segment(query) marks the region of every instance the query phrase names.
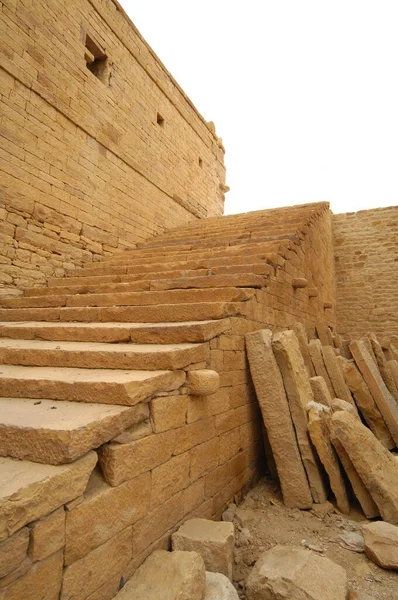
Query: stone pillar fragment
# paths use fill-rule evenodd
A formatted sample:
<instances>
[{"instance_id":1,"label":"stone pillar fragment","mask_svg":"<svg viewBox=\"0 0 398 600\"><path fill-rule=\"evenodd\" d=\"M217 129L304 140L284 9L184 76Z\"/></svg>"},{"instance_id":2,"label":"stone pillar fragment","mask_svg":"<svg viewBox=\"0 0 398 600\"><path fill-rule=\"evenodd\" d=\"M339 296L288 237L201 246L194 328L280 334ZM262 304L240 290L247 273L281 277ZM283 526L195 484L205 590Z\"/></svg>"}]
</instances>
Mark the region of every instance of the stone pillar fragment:
<instances>
[{"instance_id":1,"label":"stone pillar fragment","mask_svg":"<svg viewBox=\"0 0 398 600\"><path fill-rule=\"evenodd\" d=\"M309 343L309 350L312 362L317 376L323 377L325 381L330 393L333 398L334 396L334 390L330 380L329 376L325 367L322 355L322 343L318 340L311 340Z\"/></svg>"},{"instance_id":2,"label":"stone pillar fragment","mask_svg":"<svg viewBox=\"0 0 398 600\"><path fill-rule=\"evenodd\" d=\"M344 376L340 369L338 361L333 349L329 346L324 346L322 349L322 354L325 366L335 392L334 396L350 403L357 410L356 406L352 397L349 389L345 381Z\"/></svg>"},{"instance_id":3,"label":"stone pillar fragment","mask_svg":"<svg viewBox=\"0 0 398 600\"><path fill-rule=\"evenodd\" d=\"M372 332L369 336L380 373L385 384L387 388L391 394L394 398L397 403L398 401L398 390L393 376L390 369L389 364L385 357L383 350L376 335Z\"/></svg>"},{"instance_id":4,"label":"stone pillar fragment","mask_svg":"<svg viewBox=\"0 0 398 600\"><path fill-rule=\"evenodd\" d=\"M308 347L308 339L307 332L303 324L297 321L291 328L295 333L298 339L302 355L310 378L315 376L315 371L311 359Z\"/></svg>"},{"instance_id":5,"label":"stone pillar fragment","mask_svg":"<svg viewBox=\"0 0 398 600\"><path fill-rule=\"evenodd\" d=\"M311 377L309 381L311 386L314 397L315 402L321 404L325 406L330 407L332 402L332 397L329 391L325 381L323 377L318 376L314 377Z\"/></svg>"}]
</instances>

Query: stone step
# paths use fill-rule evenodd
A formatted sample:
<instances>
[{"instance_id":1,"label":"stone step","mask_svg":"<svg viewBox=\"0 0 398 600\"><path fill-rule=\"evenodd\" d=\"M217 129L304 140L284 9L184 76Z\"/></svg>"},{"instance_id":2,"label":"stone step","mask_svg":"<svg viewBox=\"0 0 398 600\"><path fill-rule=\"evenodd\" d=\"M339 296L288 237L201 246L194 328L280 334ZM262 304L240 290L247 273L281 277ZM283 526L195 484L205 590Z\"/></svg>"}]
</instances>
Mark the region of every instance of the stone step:
<instances>
[{"instance_id":1,"label":"stone step","mask_svg":"<svg viewBox=\"0 0 398 600\"><path fill-rule=\"evenodd\" d=\"M93 369L61 368L6 365L0 365L0 397L5 397L64 400L74 402L106 404L126 406L133 406L150 398L153 394L177 389L184 383L186 375L184 371L140 371Z\"/></svg>"},{"instance_id":2,"label":"stone step","mask_svg":"<svg viewBox=\"0 0 398 600\"><path fill-rule=\"evenodd\" d=\"M111 283L128 283L137 281L167 279L187 277L205 276L209 273L213 275L246 273L251 274L265 275L273 273L273 267L265 262L252 263L248 262L240 264L215 266L209 269L208 268L188 269L176 269L168 271L142 273L136 274L88 276L77 277L71 276L64 278L51 278L48 282L48 288L26 288L26 295L46 295L40 292L50 290L55 287L68 287L72 286L76 287L76 291L72 289L72 293L86 293L91 290L86 289L90 285L94 291L100 292L99 286L106 286L104 291L108 291ZM53 294L54 290L47 293Z\"/></svg>"},{"instance_id":3,"label":"stone step","mask_svg":"<svg viewBox=\"0 0 398 600\"><path fill-rule=\"evenodd\" d=\"M37 339L53 341L92 342L106 343L129 342L144 344L162 344L195 343L208 341L226 331L230 326L229 318L215 321L195 321L178 323L103 323L29 322L0 322L1 335L8 338L30 340Z\"/></svg>"},{"instance_id":4,"label":"stone step","mask_svg":"<svg viewBox=\"0 0 398 600\"><path fill-rule=\"evenodd\" d=\"M85 307L96 306L100 307L113 306L143 306L165 304L190 303L197 302L245 302L254 296L255 290L250 288L223 287L225 288L168 290L162 291L150 291L117 293L69 295L63 294L33 297L0 298L0 306L4 308L43 308L66 307Z\"/></svg>"},{"instance_id":5,"label":"stone step","mask_svg":"<svg viewBox=\"0 0 398 600\"><path fill-rule=\"evenodd\" d=\"M80 322L121 322L154 323L196 321L203 321L219 319L235 316L244 316L246 313L245 302L197 302L195 303L165 304L144 306L90 307L30 308L0 308L0 321L56 321L69 322L73 321Z\"/></svg>"},{"instance_id":6,"label":"stone step","mask_svg":"<svg viewBox=\"0 0 398 600\"><path fill-rule=\"evenodd\" d=\"M33 399L21 398L0 398L0 455L9 457L54 465L71 462L119 435L126 429L150 417L147 403L140 403L132 407L126 407L89 403L82 403L44 399L38 401Z\"/></svg>"},{"instance_id":7,"label":"stone step","mask_svg":"<svg viewBox=\"0 0 398 600\"><path fill-rule=\"evenodd\" d=\"M62 286L62 290L54 290L54 287L40 288L29 288L24 290L24 297L33 297L54 295L58 293L69 294L108 293L122 292L145 291L156 291L170 289L206 288L221 287L254 287L258 288L267 286L268 277L265 274L261 275L254 273L246 272L239 274L226 274L214 275L205 270L203 275L195 276L185 276L164 278L164 273L159 273L159 278L154 280L148 279L141 281L95 284L66 285Z\"/></svg>"},{"instance_id":8,"label":"stone step","mask_svg":"<svg viewBox=\"0 0 398 600\"><path fill-rule=\"evenodd\" d=\"M183 369L191 364L207 361L209 357L209 349L208 344L141 344L125 343L111 344L107 343L30 340L20 340L0 338L0 365L15 365L45 367L58 367L100 369L119 369L156 371L163 370Z\"/></svg>"}]
</instances>

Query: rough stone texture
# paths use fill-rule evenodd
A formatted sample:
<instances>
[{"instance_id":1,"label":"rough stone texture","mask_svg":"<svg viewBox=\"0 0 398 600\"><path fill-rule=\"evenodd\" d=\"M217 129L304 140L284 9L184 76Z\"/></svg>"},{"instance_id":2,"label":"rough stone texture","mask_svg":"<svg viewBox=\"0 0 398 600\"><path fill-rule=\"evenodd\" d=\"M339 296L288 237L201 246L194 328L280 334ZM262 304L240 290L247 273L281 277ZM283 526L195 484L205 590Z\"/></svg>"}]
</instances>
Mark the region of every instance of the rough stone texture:
<instances>
[{"instance_id":1,"label":"rough stone texture","mask_svg":"<svg viewBox=\"0 0 398 600\"><path fill-rule=\"evenodd\" d=\"M398 401L398 389L388 363L384 354L383 350L377 337L374 333L370 333L368 337L370 339L374 355L375 355L378 367L383 380L387 388L394 398L397 403Z\"/></svg>"},{"instance_id":2,"label":"rough stone texture","mask_svg":"<svg viewBox=\"0 0 398 600\"><path fill-rule=\"evenodd\" d=\"M346 488L343 476L338 459L331 443L329 435L329 429L330 413L327 412L322 405L315 405L308 410L308 428L311 439L315 447L319 457L328 475L330 484L332 491L335 496L339 510L344 514L349 514L350 510L350 506Z\"/></svg>"},{"instance_id":3,"label":"rough stone texture","mask_svg":"<svg viewBox=\"0 0 398 600\"><path fill-rule=\"evenodd\" d=\"M310 340L308 347L315 372L317 376L323 377L330 393L333 398L334 394L334 390L324 363L322 353L322 345L319 339Z\"/></svg>"},{"instance_id":4,"label":"rough stone texture","mask_svg":"<svg viewBox=\"0 0 398 600\"><path fill-rule=\"evenodd\" d=\"M232 584L226 576L220 573L215 573L206 571L206 585L203 600L239 600L238 593Z\"/></svg>"},{"instance_id":5,"label":"rough stone texture","mask_svg":"<svg viewBox=\"0 0 398 600\"><path fill-rule=\"evenodd\" d=\"M377 439L367 427L363 425L355 418L346 411L338 411L333 414L331 434L333 440L337 439L343 447L362 481L368 490L377 506L383 519L393 524L398 524L398 465L396 460L390 453Z\"/></svg>"},{"instance_id":6,"label":"rough stone texture","mask_svg":"<svg viewBox=\"0 0 398 600\"><path fill-rule=\"evenodd\" d=\"M85 489L91 473L97 461L97 456L95 452L91 452L69 465L55 466L45 465L6 458L0 459L0 480L2 481L0 501L0 540L5 539L26 524L45 516L67 502L81 495Z\"/></svg>"},{"instance_id":7,"label":"rough stone texture","mask_svg":"<svg viewBox=\"0 0 398 600\"><path fill-rule=\"evenodd\" d=\"M377 367L367 349L363 340L351 342L350 347L352 353L358 366L385 421L391 435L396 445L398 445L398 406L393 397L388 390L383 380Z\"/></svg>"},{"instance_id":8,"label":"rough stone texture","mask_svg":"<svg viewBox=\"0 0 398 600\"><path fill-rule=\"evenodd\" d=\"M63 553L60 551L41 561L36 563L23 575L5 588L0 590L0 600L20 600L24 599L35 600L58 600L61 588L63 568Z\"/></svg>"},{"instance_id":9,"label":"rough stone texture","mask_svg":"<svg viewBox=\"0 0 398 600\"><path fill-rule=\"evenodd\" d=\"M286 506L304 509L311 506L312 500L304 468L299 451L284 387L281 375L273 353L271 343L273 333L269 330L263 330L246 335L246 345L251 373L254 384L264 423L266 427L282 490L283 498Z\"/></svg>"},{"instance_id":10,"label":"rough stone texture","mask_svg":"<svg viewBox=\"0 0 398 600\"><path fill-rule=\"evenodd\" d=\"M389 368L395 383L398 389L398 361L396 360L389 360L388 363Z\"/></svg>"},{"instance_id":11,"label":"rough stone texture","mask_svg":"<svg viewBox=\"0 0 398 600\"><path fill-rule=\"evenodd\" d=\"M353 394L357 405L366 422L376 437L389 449L393 448L395 445L382 416L364 379L353 360L348 360L343 357L337 357L342 367L345 379L350 390Z\"/></svg>"},{"instance_id":12,"label":"rough stone texture","mask_svg":"<svg viewBox=\"0 0 398 600\"><path fill-rule=\"evenodd\" d=\"M200 396L206 396L217 392L220 385L220 381L219 374L215 371L203 369L190 371L187 376L187 383L190 394Z\"/></svg>"},{"instance_id":13,"label":"rough stone texture","mask_svg":"<svg viewBox=\"0 0 398 600\"><path fill-rule=\"evenodd\" d=\"M316 376L309 379L315 402L323 405L330 408L332 401L332 397L326 384L325 380L321 376Z\"/></svg>"},{"instance_id":14,"label":"rough stone texture","mask_svg":"<svg viewBox=\"0 0 398 600\"><path fill-rule=\"evenodd\" d=\"M205 589L205 566L202 558L197 552L185 552L181 551L169 552L162 550L157 550L151 554L117 595L114 599L121 600L165 600L202 600Z\"/></svg>"},{"instance_id":15,"label":"rough stone texture","mask_svg":"<svg viewBox=\"0 0 398 600\"><path fill-rule=\"evenodd\" d=\"M325 366L331 381L333 388L335 392L334 396L350 403L356 408L356 406L354 402L349 389L346 383L343 375L340 369L338 361L333 348L330 346L322 346L322 354Z\"/></svg>"},{"instance_id":16,"label":"rough stone texture","mask_svg":"<svg viewBox=\"0 0 398 600\"><path fill-rule=\"evenodd\" d=\"M4 541L0 543L0 578L6 577L10 573L17 569L26 557L29 543L29 529L25 527Z\"/></svg>"},{"instance_id":17,"label":"rough stone texture","mask_svg":"<svg viewBox=\"0 0 398 600\"><path fill-rule=\"evenodd\" d=\"M366 554L370 559L381 567L387 569L393 569L398 570L398 527L381 521L363 525L361 529L365 542L365 550Z\"/></svg>"},{"instance_id":18,"label":"rough stone texture","mask_svg":"<svg viewBox=\"0 0 398 600\"><path fill-rule=\"evenodd\" d=\"M297 338L293 331L286 331L274 334L272 344L272 348L282 376L296 432L298 443L314 501L320 503L327 500L327 493L324 485L322 469L312 448L307 428L307 417L306 410L308 402L313 401L313 395L307 372L300 350Z\"/></svg>"},{"instance_id":19,"label":"rough stone texture","mask_svg":"<svg viewBox=\"0 0 398 600\"><path fill-rule=\"evenodd\" d=\"M211 521L204 519L197 518L186 521L172 537L172 544L173 550L180 550L193 551L198 553L202 556L207 570L213 572L225 574L232 581L233 572L234 527L232 523Z\"/></svg>"},{"instance_id":20,"label":"rough stone texture","mask_svg":"<svg viewBox=\"0 0 398 600\"><path fill-rule=\"evenodd\" d=\"M246 592L247 600L294 600L346 600L347 590L347 577L344 569L326 557L321 557L316 553L300 547L292 547L277 546L262 554L256 563L247 581Z\"/></svg>"},{"instance_id":21,"label":"rough stone texture","mask_svg":"<svg viewBox=\"0 0 398 600\"><path fill-rule=\"evenodd\" d=\"M29 524L31 535L31 539L29 549L29 555L33 562L43 560L60 549L65 545L65 513L64 506L60 508L44 518L38 521Z\"/></svg>"},{"instance_id":22,"label":"rough stone texture","mask_svg":"<svg viewBox=\"0 0 398 600\"><path fill-rule=\"evenodd\" d=\"M315 377L315 371L312 363L311 358L308 347L308 338L306 330L303 324L299 322L293 324L291 328L295 333L299 342L301 354L302 354L308 373L309 377Z\"/></svg>"},{"instance_id":23,"label":"rough stone texture","mask_svg":"<svg viewBox=\"0 0 398 600\"><path fill-rule=\"evenodd\" d=\"M151 422L155 433L159 433L185 425L187 417L188 403L188 397L184 395L173 396L157 397L151 400L150 405Z\"/></svg>"}]
</instances>

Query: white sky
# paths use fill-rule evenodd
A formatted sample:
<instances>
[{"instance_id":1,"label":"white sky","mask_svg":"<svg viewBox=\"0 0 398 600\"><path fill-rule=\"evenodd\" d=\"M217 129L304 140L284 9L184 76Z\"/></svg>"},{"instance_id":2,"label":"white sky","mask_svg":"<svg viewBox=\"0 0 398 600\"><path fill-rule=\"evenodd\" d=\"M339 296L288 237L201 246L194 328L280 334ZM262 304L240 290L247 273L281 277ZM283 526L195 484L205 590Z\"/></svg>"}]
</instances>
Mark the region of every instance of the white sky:
<instances>
[{"instance_id":1,"label":"white sky","mask_svg":"<svg viewBox=\"0 0 398 600\"><path fill-rule=\"evenodd\" d=\"M123 6L136 26L205 118L214 122L226 148L227 183L232 189L226 196L225 213L231 213L324 200L330 201L333 212L338 213L398 204L398 4L397 0L218 0L120 0Z\"/></svg>"}]
</instances>

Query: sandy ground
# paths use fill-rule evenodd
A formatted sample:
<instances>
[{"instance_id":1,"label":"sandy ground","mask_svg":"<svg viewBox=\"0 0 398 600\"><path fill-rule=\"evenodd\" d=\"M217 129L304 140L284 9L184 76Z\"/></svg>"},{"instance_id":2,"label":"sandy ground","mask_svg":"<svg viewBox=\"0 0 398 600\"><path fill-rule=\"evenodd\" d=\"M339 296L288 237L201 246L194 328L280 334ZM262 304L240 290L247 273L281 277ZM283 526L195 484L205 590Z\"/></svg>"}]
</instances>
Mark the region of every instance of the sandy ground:
<instances>
[{"instance_id":1,"label":"sandy ground","mask_svg":"<svg viewBox=\"0 0 398 600\"><path fill-rule=\"evenodd\" d=\"M279 487L274 481L268 478L263 478L246 496L236 510L234 521L236 534L234 583L242 600L246 599L245 582L253 566L261 553L278 544L290 546L310 545L316 551L334 561L346 569L349 583L349 600L398 600L398 571L384 570L368 559L363 552L358 552L345 548L342 536L349 540L353 537L349 534L360 534L360 524L368 522L359 509L353 509L348 517L343 515L329 503L325 505L316 505L309 511L287 508L283 505Z\"/></svg>"}]
</instances>

